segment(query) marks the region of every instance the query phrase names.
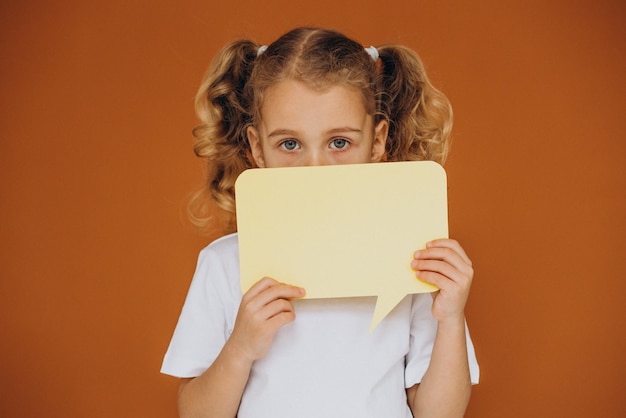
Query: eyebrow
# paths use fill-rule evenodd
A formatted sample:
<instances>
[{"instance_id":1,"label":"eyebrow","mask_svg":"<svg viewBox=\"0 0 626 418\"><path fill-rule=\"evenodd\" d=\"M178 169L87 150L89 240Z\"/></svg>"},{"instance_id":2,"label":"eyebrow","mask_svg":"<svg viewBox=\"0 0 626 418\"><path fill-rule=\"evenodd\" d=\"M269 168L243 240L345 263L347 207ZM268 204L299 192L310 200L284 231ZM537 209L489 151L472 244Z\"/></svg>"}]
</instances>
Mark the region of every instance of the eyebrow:
<instances>
[{"instance_id":1,"label":"eyebrow","mask_svg":"<svg viewBox=\"0 0 626 418\"><path fill-rule=\"evenodd\" d=\"M361 133L363 131L360 129L349 127L339 127L335 128L329 130L324 133L328 135L347 132ZM279 136L284 135L297 136L298 132L293 130L285 129L276 129L269 134L268 137Z\"/></svg>"}]
</instances>

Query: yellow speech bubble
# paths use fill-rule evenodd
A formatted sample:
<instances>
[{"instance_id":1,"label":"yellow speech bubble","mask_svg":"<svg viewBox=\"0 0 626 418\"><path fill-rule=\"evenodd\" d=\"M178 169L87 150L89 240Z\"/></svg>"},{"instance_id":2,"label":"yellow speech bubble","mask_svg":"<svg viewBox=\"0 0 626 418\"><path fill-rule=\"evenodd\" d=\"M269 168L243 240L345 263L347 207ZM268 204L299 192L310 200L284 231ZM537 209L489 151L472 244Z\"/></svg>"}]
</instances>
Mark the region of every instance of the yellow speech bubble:
<instances>
[{"instance_id":1,"label":"yellow speech bubble","mask_svg":"<svg viewBox=\"0 0 626 418\"><path fill-rule=\"evenodd\" d=\"M448 236L446 175L444 169L438 163L423 161L419 162L397 162L311 167L268 168L247 170L236 181L236 198L240 256L241 288L244 293L263 276L306 288L306 298L324 298L366 296L378 296L371 326L372 330L407 294L431 292L438 288L416 278L410 264L414 251L425 247L427 241Z\"/></svg>"}]
</instances>

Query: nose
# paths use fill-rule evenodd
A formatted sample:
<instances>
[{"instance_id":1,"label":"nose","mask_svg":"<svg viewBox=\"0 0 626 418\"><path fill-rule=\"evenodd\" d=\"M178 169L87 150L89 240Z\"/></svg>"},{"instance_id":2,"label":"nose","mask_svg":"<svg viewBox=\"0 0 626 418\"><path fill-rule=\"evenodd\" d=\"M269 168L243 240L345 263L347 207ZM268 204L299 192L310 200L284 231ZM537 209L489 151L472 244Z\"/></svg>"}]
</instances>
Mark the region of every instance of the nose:
<instances>
[{"instance_id":1,"label":"nose","mask_svg":"<svg viewBox=\"0 0 626 418\"><path fill-rule=\"evenodd\" d=\"M327 157L323 152L313 151L307 155L305 162L304 160L304 165L307 166L322 166L329 165L330 163Z\"/></svg>"}]
</instances>

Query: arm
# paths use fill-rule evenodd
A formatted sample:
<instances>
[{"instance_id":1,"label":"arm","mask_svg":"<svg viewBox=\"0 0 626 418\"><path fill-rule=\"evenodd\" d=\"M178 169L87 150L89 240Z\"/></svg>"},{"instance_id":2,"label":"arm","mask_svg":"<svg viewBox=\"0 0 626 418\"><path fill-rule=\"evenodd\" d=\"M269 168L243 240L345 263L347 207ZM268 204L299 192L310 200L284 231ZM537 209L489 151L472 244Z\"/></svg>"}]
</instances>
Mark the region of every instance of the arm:
<instances>
[{"instance_id":1,"label":"arm","mask_svg":"<svg viewBox=\"0 0 626 418\"><path fill-rule=\"evenodd\" d=\"M407 389L407 398L414 417L425 418L462 417L469 401L471 390L471 384L467 354L464 309L469 292L473 275L471 262L460 245L455 240L443 239L428 243L426 249L415 253L412 266L419 278L434 284L441 289L433 294L432 314L438 322L438 326L429 367L421 383Z\"/></svg>"},{"instance_id":2,"label":"arm","mask_svg":"<svg viewBox=\"0 0 626 418\"><path fill-rule=\"evenodd\" d=\"M289 299L304 296L304 289L280 283L265 277L255 284L243 297L232 334L211 366L200 376L190 379L181 379L178 394L179 413L181 417L235 417L254 361L263 357L269 349L276 333L281 327L295 319L293 306Z\"/></svg>"}]
</instances>

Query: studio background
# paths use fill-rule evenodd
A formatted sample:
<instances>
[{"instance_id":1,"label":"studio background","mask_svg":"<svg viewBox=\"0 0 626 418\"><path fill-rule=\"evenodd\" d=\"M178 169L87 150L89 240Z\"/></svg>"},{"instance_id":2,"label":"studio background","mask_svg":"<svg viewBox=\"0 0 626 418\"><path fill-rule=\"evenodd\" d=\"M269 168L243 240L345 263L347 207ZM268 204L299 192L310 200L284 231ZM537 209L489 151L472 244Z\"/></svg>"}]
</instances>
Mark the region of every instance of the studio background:
<instances>
[{"instance_id":1,"label":"studio background","mask_svg":"<svg viewBox=\"0 0 626 418\"><path fill-rule=\"evenodd\" d=\"M314 25L339 29L367 46L391 42L409 45L421 54L433 83L448 95L456 112L452 153L448 161L451 236L461 241L474 261L476 273L467 313L481 368L481 384L475 387L467 417L626 417L625 382L626 362L624 252L626 200L626 152L624 122L626 89L625 4L619 0L538 1L321 1L304 3L281 0L224 2L208 1L60 0L5 2L0 6L1 106L0 143L0 417L176 417L176 379L159 374L160 363L172 333L193 272L198 251L213 238L197 235L183 217L185 197L201 183L202 167L192 153L193 97L209 62L221 45L244 36L266 44L294 26Z\"/></svg>"}]
</instances>

